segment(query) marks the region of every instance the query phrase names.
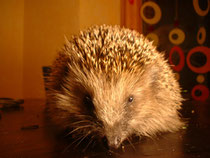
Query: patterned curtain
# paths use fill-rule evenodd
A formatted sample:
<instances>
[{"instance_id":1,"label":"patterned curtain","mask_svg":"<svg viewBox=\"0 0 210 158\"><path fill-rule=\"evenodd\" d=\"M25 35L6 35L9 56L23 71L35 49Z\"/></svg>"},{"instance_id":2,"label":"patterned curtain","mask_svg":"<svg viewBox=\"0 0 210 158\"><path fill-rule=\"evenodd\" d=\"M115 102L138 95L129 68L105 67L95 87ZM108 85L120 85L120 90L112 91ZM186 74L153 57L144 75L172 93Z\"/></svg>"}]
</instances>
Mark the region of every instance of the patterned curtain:
<instances>
[{"instance_id":1,"label":"patterned curtain","mask_svg":"<svg viewBox=\"0 0 210 158\"><path fill-rule=\"evenodd\" d=\"M146 36L150 40L152 40L157 49L164 52L166 57L171 65L183 89L183 93L197 101L204 101L209 99L210 79L210 37L210 0L140 0L121 0L122 7L121 14L121 25L138 31Z\"/></svg>"}]
</instances>

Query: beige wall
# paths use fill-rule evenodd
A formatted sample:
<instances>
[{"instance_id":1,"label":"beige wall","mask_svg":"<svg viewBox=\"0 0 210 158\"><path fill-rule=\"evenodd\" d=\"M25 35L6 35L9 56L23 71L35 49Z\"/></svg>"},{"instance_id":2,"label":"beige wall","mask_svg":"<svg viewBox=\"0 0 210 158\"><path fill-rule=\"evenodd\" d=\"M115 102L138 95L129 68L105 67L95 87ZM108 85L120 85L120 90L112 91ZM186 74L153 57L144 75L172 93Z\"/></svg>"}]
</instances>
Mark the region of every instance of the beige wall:
<instances>
[{"instance_id":1,"label":"beige wall","mask_svg":"<svg viewBox=\"0 0 210 158\"><path fill-rule=\"evenodd\" d=\"M71 34L77 32L79 29L78 17L79 1L77 0L30 0L25 0L24 36L24 51L23 82L24 80L23 88L23 92L24 98L41 98L45 95L43 83L42 70L42 66L50 65L56 53L56 51L60 49L64 40L64 34Z\"/></svg>"},{"instance_id":2,"label":"beige wall","mask_svg":"<svg viewBox=\"0 0 210 158\"><path fill-rule=\"evenodd\" d=\"M0 74L4 74L4 78L0 77L0 97L13 97L34 98L44 98L45 94L44 90L42 74L42 66L49 65L52 63L56 53L62 46L64 39L64 33L68 37L72 34L76 34L79 30L94 24L120 24L120 0L45 0L0 0L0 15L3 22L0 27L1 34L3 31L3 39L0 38L0 44L2 45L0 49Z\"/></svg>"},{"instance_id":3,"label":"beige wall","mask_svg":"<svg viewBox=\"0 0 210 158\"><path fill-rule=\"evenodd\" d=\"M80 18L80 28L83 29L92 25L97 24L101 24L120 25L120 0L80 0L80 8L79 12Z\"/></svg>"},{"instance_id":4,"label":"beige wall","mask_svg":"<svg viewBox=\"0 0 210 158\"><path fill-rule=\"evenodd\" d=\"M21 98L23 97L22 90L22 76L23 70L22 72L23 54L23 28L24 4L24 0L0 0L0 97L8 97Z\"/></svg>"}]
</instances>

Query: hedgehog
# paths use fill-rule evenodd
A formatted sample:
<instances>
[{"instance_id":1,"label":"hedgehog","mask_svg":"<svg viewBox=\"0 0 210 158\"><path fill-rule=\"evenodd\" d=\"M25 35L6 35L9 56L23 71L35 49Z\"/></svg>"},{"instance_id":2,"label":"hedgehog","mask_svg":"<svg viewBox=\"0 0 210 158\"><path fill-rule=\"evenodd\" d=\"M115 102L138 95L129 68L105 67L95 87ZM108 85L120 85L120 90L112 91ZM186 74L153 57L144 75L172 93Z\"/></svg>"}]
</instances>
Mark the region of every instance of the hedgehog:
<instances>
[{"instance_id":1,"label":"hedgehog","mask_svg":"<svg viewBox=\"0 0 210 158\"><path fill-rule=\"evenodd\" d=\"M81 142L87 137L98 140L106 139L108 147L118 149L124 142L129 140L132 136L153 138L161 133L178 131L184 124L179 113L182 103L181 89L170 66L162 53L158 51L154 45L141 34L136 31L118 26L96 25L86 29L66 40L64 46L59 52L52 66L52 72L50 78L48 102L49 113L52 120L60 129L68 129L68 135L72 135Z\"/></svg>"}]
</instances>

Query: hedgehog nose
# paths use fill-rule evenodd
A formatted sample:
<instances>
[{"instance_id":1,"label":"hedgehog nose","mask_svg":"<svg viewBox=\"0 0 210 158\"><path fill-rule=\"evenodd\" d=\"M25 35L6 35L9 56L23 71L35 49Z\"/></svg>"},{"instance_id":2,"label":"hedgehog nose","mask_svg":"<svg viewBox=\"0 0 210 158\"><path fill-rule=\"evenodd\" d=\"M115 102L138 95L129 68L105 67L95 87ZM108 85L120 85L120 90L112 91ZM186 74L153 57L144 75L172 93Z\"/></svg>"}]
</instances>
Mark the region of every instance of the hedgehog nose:
<instances>
[{"instance_id":1,"label":"hedgehog nose","mask_svg":"<svg viewBox=\"0 0 210 158\"><path fill-rule=\"evenodd\" d=\"M106 149L118 149L120 147L121 143L121 141L120 137L115 137L114 139L110 140L109 141L105 135L102 139L103 144Z\"/></svg>"},{"instance_id":2,"label":"hedgehog nose","mask_svg":"<svg viewBox=\"0 0 210 158\"><path fill-rule=\"evenodd\" d=\"M121 140L120 137L116 136L112 142L109 142L109 144L110 148L117 149L119 148L121 144Z\"/></svg>"}]
</instances>

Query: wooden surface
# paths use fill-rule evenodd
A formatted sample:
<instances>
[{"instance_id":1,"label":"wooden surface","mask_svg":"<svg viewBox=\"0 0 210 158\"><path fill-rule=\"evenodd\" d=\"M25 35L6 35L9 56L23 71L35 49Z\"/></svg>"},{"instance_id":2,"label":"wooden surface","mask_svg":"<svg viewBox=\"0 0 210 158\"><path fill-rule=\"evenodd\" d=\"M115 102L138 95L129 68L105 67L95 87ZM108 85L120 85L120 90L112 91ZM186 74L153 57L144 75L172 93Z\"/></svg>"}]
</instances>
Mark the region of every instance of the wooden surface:
<instances>
[{"instance_id":1,"label":"wooden surface","mask_svg":"<svg viewBox=\"0 0 210 158\"><path fill-rule=\"evenodd\" d=\"M83 158L98 157L109 157L132 158L204 158L210 158L210 107L209 100L205 103L190 101L184 102L184 108L182 112L185 117L188 118L189 124L188 128L173 134L164 134L154 140L148 139L143 139L139 141L134 141L133 145L125 145L124 149L110 153L105 152L99 149L92 151L97 145L90 148L90 151L83 152L70 145L60 140L52 134L54 132L45 124L44 114L45 102L42 100L27 100L23 105L24 108L20 110L0 111L1 115L0 124L0 158L62 158L79 157Z\"/></svg>"}]
</instances>

